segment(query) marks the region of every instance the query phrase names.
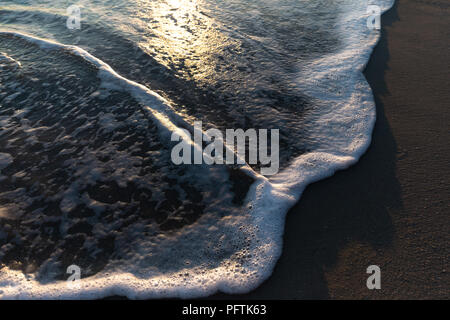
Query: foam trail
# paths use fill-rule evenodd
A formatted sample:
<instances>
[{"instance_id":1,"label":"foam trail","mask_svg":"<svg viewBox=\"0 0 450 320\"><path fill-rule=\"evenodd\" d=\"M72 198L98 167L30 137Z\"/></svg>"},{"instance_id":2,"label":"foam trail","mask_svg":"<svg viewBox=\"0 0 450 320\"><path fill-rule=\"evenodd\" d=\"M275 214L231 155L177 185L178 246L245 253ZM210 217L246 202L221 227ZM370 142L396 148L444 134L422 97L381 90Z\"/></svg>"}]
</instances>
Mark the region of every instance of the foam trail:
<instances>
[{"instance_id":1,"label":"foam trail","mask_svg":"<svg viewBox=\"0 0 450 320\"><path fill-rule=\"evenodd\" d=\"M193 140L180 129L180 126L189 127L193 127L185 119L171 108L168 101L155 92L140 84L125 78L120 75L107 64L80 47L71 45L66 45L19 32L0 31L0 34L9 35L21 38L37 45L43 49L51 50L62 49L80 57L89 62L99 69L98 76L102 81L102 88L128 92L139 102L145 105L145 110L147 110L162 132L160 133L166 138L171 134L175 132L181 136L184 140L189 142L193 147L202 152L201 147L195 144ZM250 166L242 164L242 168L251 176L256 178L265 179L264 177L252 170ZM234 151L222 141L226 150ZM203 132L203 135L208 136L207 132ZM11 59L7 56L4 57Z\"/></svg>"}]
</instances>

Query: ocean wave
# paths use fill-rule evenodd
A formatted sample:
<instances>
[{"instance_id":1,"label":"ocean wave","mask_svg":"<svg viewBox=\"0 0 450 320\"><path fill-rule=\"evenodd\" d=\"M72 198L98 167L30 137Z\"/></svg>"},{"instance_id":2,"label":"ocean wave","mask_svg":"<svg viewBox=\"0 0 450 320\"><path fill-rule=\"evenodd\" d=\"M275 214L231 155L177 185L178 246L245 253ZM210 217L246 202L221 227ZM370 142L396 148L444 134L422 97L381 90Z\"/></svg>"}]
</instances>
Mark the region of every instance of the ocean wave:
<instances>
[{"instance_id":1,"label":"ocean wave","mask_svg":"<svg viewBox=\"0 0 450 320\"><path fill-rule=\"evenodd\" d=\"M170 182L164 181L164 176L175 180L176 185L194 181L203 197L204 214L170 233L158 233L152 223L133 216L132 199L124 207L104 206L110 200L92 201L93 195L82 191L109 175L108 167L113 166L117 185L102 183L120 195L130 182L145 184L155 176L154 171L141 179L133 164L140 169L148 154L134 160L135 143L128 143L124 150L108 135L124 124L131 126L131 131L158 145L159 150L147 150L157 164L167 161L162 150L169 149L169 134L192 123L184 114L176 111L167 100L146 87L119 75L107 64L79 47L69 46L17 32L1 31L0 42L24 40L47 51L54 51L60 60L59 51L64 51L83 60L81 82L92 90L88 99L107 99L111 94L124 104L120 109L123 114L114 114L113 99L101 104L97 111L70 109L61 111L61 115L77 115L75 120L86 119L68 136L84 147L83 160L69 165L76 170L70 174L75 179L64 192L55 191L54 197L61 197L59 208L62 212L62 224L77 221L69 215L78 204L86 205L96 218L111 209L113 213L105 220L90 220L96 229L83 240L87 253L107 262L97 267L91 260L86 264L93 269L90 276L83 278L80 288L68 288L65 281L50 276L50 271L61 268L68 260L51 258L41 262L40 270L23 270L11 263L0 271L0 298L96 298L114 295L124 295L130 298L191 297L205 296L215 292L244 293L256 287L270 275L281 253L285 214L295 204L308 184L332 175L336 171L354 164L369 146L375 118L375 107L371 91L362 73L379 36L378 32L367 30L365 23L368 16L365 5L351 6L343 1L343 12L338 31L343 40L338 50L301 64L295 80L298 90L307 95L315 107L308 111L304 124L309 140L308 151L293 159L279 174L267 179L245 165L241 170L252 179L242 205L234 206L228 195L232 195L231 174L224 168L192 168L187 168L181 173L174 169L164 170L155 184L162 183L170 190ZM68 124L60 122L54 127L48 117L34 116L20 102L37 99L23 91L24 96L3 97L2 105L12 106L0 118L2 122L1 140L17 147L18 142L45 149L44 155L49 156L55 143L68 135L56 134L52 129L67 129ZM22 205L42 195L38 190L33 194L15 185L21 181L32 191L34 177L14 166L16 161L25 161L24 154L8 152L1 173L12 179L8 190L0 190L0 198L20 199ZM15 221L29 219L22 227L24 238L2 246L2 252L32 235L40 216L26 215L26 207L10 208L18 203L16 199L1 205L7 222L1 227L10 233ZM80 158L76 146L61 146L58 154L69 162ZM6 52L23 66L18 70L11 70L12 78L17 80L17 72L26 72L35 62L22 56L24 61ZM104 151L117 157L106 165L96 160ZM211 184L218 185L218 181L225 187L215 194L207 194ZM392 1L378 1L384 12L392 5ZM57 219L48 214L42 231ZM147 118L158 128L147 133L141 128L149 128ZM37 167L36 159L30 159L30 173ZM37 206L32 214L39 214L39 208L49 211L49 206ZM118 238L108 241L101 237L114 233ZM73 61L70 67L61 67L64 72L73 73ZM84 106L92 105L93 100L79 101ZM158 199L162 202L172 198L166 194ZM185 191L187 199L197 192ZM121 217L119 212L129 212L129 216ZM12 89L21 85L8 82ZM91 72L85 61L96 70ZM61 182L56 186L65 187L67 183ZM98 227L103 223L111 229ZM72 226L59 227L68 231ZM59 173L48 180L58 179Z\"/></svg>"}]
</instances>

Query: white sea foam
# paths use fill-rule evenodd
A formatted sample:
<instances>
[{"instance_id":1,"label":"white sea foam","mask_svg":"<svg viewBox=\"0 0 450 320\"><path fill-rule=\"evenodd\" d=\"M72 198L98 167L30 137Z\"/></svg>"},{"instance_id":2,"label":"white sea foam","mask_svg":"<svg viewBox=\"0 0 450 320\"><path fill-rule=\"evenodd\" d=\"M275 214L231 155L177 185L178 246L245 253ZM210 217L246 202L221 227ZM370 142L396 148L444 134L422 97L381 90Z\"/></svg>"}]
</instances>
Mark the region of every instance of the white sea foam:
<instances>
[{"instance_id":1,"label":"white sea foam","mask_svg":"<svg viewBox=\"0 0 450 320\"><path fill-rule=\"evenodd\" d=\"M0 52L0 68L3 68L7 66L12 66L18 68L16 67L21 67L21 63L15 60L6 54L7 53Z\"/></svg>"},{"instance_id":2,"label":"white sea foam","mask_svg":"<svg viewBox=\"0 0 450 320\"><path fill-rule=\"evenodd\" d=\"M195 239L199 234L213 232L215 228L225 232L220 245L236 247L236 255L242 256L244 262L239 266L231 260L226 260L213 268L207 268L199 264L180 271L163 273L145 265L145 260L152 251L149 244L143 245L131 256L125 269L109 267L96 275L82 280L80 289L69 289L64 282L42 284L33 277L4 267L0 275L0 298L98 298L113 295L124 295L131 298L190 297L206 296L219 290L228 293L243 293L252 290L269 277L281 253L285 214L295 204L308 184L332 175L337 170L343 169L355 163L368 147L375 120L375 106L371 91L362 73L379 36L378 32L367 30L366 23L367 16L365 4L347 6L346 13L340 25L340 33L344 41L340 50L336 53L320 58L300 67L298 87L320 105L309 118L308 132L316 138L313 151L298 157L284 170L269 180L255 173L248 166L244 169L256 179L247 195L246 204L248 215L228 217L212 222L206 217L199 223L188 226L174 240L161 236L160 242L151 244L152 248L177 254L177 246L183 244L191 250L201 250L202 242ZM82 49L74 46L68 46L16 32L14 35L35 43L46 49L61 49L68 50L94 64L99 70L99 76L103 81L103 87L112 90L125 90L147 107L150 115L159 126L162 134L166 135L178 129L178 125L185 122L180 115L173 111L168 102L148 88L120 76L109 66ZM384 12L393 4L392 0L376 1ZM112 117L106 116L103 126L107 129L115 125ZM246 229L247 240L235 236L242 227ZM12 160L0 153L0 163L9 164ZM330 77L330 69L335 76Z\"/></svg>"}]
</instances>

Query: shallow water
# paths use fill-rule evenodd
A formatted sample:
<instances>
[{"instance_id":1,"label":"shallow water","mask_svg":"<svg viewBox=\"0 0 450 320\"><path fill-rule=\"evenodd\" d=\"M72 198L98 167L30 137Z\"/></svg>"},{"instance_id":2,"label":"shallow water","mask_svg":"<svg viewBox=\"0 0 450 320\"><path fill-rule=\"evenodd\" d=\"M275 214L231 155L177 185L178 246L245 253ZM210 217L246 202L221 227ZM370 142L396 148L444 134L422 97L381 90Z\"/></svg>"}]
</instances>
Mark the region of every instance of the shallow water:
<instances>
[{"instance_id":1,"label":"shallow water","mask_svg":"<svg viewBox=\"0 0 450 320\"><path fill-rule=\"evenodd\" d=\"M191 297L210 294L216 291L243 292L250 290L267 278L280 254L285 212L299 199L305 186L355 162L368 146L375 117L374 104L370 90L361 72L378 38L378 32L367 28L367 2L358 0L236 1L200 0L116 1L81 1L81 30L71 30L66 27L68 1L2 1L0 15L0 297L98 297L116 294L135 298L173 296ZM257 167L174 165L170 159L170 134L177 128L188 128L200 119L205 128L280 129L280 173L268 179L259 175ZM80 289L66 288L67 267L73 264L80 266L83 280ZM385 10L392 1L375 1Z\"/></svg>"}]
</instances>

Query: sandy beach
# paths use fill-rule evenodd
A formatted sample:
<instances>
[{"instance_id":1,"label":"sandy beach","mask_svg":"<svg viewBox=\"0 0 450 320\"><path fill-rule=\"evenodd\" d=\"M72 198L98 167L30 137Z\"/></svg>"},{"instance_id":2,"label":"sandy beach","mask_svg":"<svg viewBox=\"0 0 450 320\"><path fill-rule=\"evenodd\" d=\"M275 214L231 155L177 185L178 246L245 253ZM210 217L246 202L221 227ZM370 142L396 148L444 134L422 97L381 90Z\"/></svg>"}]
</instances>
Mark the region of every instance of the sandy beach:
<instances>
[{"instance_id":1,"label":"sandy beach","mask_svg":"<svg viewBox=\"0 0 450 320\"><path fill-rule=\"evenodd\" d=\"M441 0L399 0L393 8L382 17L382 37L372 56L365 73L374 93L377 107L377 121L370 149L355 166L328 179L308 186L299 203L288 213L282 256L269 280L251 294L238 296L217 295L212 298L276 299L450 299L449 254L448 250L450 217L449 212L450 177L449 116L449 39L450 33L449 2ZM368 265L378 265L381 269L381 290L368 290L366 286Z\"/></svg>"}]
</instances>

